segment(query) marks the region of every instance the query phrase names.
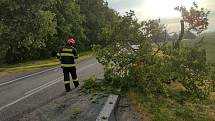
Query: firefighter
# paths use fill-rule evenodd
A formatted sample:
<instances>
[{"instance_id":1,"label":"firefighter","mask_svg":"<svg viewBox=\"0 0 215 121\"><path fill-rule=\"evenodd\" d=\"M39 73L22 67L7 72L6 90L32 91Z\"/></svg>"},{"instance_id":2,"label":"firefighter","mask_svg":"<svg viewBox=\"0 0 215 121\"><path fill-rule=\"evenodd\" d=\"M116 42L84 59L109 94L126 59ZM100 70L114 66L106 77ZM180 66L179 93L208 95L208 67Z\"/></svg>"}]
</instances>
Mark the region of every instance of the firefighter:
<instances>
[{"instance_id":1,"label":"firefighter","mask_svg":"<svg viewBox=\"0 0 215 121\"><path fill-rule=\"evenodd\" d=\"M71 74L75 88L79 86L79 83L76 71L75 60L76 58L77 60L78 56L77 50L74 46L76 42L74 38L70 38L65 44L61 50L57 53L57 57L60 59L61 63L61 68L63 69L64 77L64 81L66 92L69 92L71 90L70 85L70 77L69 75Z\"/></svg>"}]
</instances>

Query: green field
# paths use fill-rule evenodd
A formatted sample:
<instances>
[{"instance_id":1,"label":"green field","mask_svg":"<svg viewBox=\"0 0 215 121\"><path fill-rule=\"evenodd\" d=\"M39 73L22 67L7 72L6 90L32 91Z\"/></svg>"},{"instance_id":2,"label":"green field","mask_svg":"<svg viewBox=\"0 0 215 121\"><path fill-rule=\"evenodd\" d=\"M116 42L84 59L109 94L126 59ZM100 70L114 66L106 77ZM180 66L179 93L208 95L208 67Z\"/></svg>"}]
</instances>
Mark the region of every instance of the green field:
<instances>
[{"instance_id":1,"label":"green field","mask_svg":"<svg viewBox=\"0 0 215 121\"><path fill-rule=\"evenodd\" d=\"M215 32L210 33L204 34L205 38L204 39L204 46L206 50L207 54L207 58L208 62L212 62L215 63ZM190 44L191 43L198 42L195 40L184 40L182 41Z\"/></svg>"},{"instance_id":2,"label":"green field","mask_svg":"<svg viewBox=\"0 0 215 121\"><path fill-rule=\"evenodd\" d=\"M188 100L184 99L181 95L181 90L185 89L184 88L181 83L176 82L174 82L170 85L168 85L168 89L171 93L168 94L168 96L155 95L146 95L142 93L138 93L135 89L133 90L128 91L127 95L131 102L134 108L139 114L139 116L143 119L147 121L215 121L215 112L214 108L215 104L215 92L210 93L209 98L205 100L191 100L193 99ZM204 47L206 50L207 57L207 61L215 63L215 32L211 33L208 33L203 36L205 36L204 41ZM182 44L185 45L191 46L196 42L198 42L198 40L183 39ZM170 44L172 43L167 43Z\"/></svg>"},{"instance_id":3,"label":"green field","mask_svg":"<svg viewBox=\"0 0 215 121\"><path fill-rule=\"evenodd\" d=\"M215 31L214 33L210 33L206 35L205 40L205 49L206 47L208 61L214 62L215 64Z\"/></svg>"}]
</instances>

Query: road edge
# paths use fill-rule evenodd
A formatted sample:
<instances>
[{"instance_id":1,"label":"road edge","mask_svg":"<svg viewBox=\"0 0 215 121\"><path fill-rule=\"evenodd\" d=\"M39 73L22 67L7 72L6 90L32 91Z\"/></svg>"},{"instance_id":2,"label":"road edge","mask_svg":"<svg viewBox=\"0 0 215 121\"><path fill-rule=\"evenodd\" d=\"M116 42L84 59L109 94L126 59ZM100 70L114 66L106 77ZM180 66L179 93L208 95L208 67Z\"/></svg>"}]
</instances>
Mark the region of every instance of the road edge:
<instances>
[{"instance_id":1,"label":"road edge","mask_svg":"<svg viewBox=\"0 0 215 121\"><path fill-rule=\"evenodd\" d=\"M40 69L45 68L43 69L48 68L52 68L60 65L60 61L57 58L53 59L55 58L51 59L50 58L50 62L45 62L44 64L42 61L44 60L37 60L42 62L42 63L39 63L33 64L35 66L32 66L32 64L29 65L30 64L22 66L17 66L5 68L4 66L4 68L0 68L0 77L5 76L7 76L14 73L24 72L24 73L36 71L37 73ZM75 59L75 62L80 62L84 60L88 59L95 56L94 55L93 53L86 53L88 54L80 55L81 56L77 59ZM45 59L44 61L46 61Z\"/></svg>"},{"instance_id":2,"label":"road edge","mask_svg":"<svg viewBox=\"0 0 215 121\"><path fill-rule=\"evenodd\" d=\"M97 121L117 121L116 119L115 112L116 108L117 108L120 97L120 95L109 95L109 96L104 106L100 112L96 120Z\"/></svg>"},{"instance_id":3,"label":"road edge","mask_svg":"<svg viewBox=\"0 0 215 121\"><path fill-rule=\"evenodd\" d=\"M43 69L39 71L33 72L35 73L28 74L24 76L22 76L18 78L14 79L1 83L0 82L0 87L11 84L11 83L16 82L23 79L35 76L40 74L43 73L50 71L51 71L60 67L61 66L57 65L52 67L47 67L45 70L45 67L43 71ZM93 56L89 56L83 59L77 60L76 63L79 63L86 60L95 57Z\"/></svg>"}]
</instances>

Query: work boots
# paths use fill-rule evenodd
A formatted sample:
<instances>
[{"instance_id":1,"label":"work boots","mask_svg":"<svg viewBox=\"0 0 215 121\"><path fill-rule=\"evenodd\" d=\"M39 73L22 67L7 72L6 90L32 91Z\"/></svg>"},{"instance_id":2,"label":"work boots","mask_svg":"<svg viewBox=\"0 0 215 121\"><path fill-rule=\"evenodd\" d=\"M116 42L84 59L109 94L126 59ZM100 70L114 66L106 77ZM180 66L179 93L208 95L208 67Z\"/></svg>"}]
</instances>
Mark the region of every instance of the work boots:
<instances>
[{"instance_id":1,"label":"work boots","mask_svg":"<svg viewBox=\"0 0 215 121\"><path fill-rule=\"evenodd\" d=\"M73 81L75 87L76 89L79 85L79 81Z\"/></svg>"},{"instance_id":2,"label":"work boots","mask_svg":"<svg viewBox=\"0 0 215 121\"><path fill-rule=\"evenodd\" d=\"M70 85L71 84L65 84L66 93L67 92L69 92L71 90Z\"/></svg>"},{"instance_id":3,"label":"work boots","mask_svg":"<svg viewBox=\"0 0 215 121\"><path fill-rule=\"evenodd\" d=\"M66 93L67 92L69 92L71 90L70 85L71 84L65 84ZM75 87L76 89L79 85L79 82L77 81L73 81Z\"/></svg>"}]
</instances>

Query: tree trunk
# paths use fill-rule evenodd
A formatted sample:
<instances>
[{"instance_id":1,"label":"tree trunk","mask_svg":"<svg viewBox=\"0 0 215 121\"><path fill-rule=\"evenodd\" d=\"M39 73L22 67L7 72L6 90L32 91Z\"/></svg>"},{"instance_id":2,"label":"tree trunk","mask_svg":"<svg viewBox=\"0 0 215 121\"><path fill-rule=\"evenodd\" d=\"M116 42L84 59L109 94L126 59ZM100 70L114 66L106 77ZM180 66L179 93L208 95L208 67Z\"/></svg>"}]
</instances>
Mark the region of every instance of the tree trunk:
<instances>
[{"instance_id":1,"label":"tree trunk","mask_svg":"<svg viewBox=\"0 0 215 121\"><path fill-rule=\"evenodd\" d=\"M182 38L183 40L184 32L184 21L182 20L180 21L181 25L181 31L178 39L174 46L175 49L180 49L180 45Z\"/></svg>"}]
</instances>

